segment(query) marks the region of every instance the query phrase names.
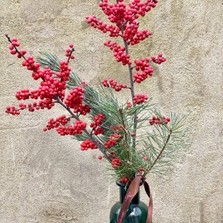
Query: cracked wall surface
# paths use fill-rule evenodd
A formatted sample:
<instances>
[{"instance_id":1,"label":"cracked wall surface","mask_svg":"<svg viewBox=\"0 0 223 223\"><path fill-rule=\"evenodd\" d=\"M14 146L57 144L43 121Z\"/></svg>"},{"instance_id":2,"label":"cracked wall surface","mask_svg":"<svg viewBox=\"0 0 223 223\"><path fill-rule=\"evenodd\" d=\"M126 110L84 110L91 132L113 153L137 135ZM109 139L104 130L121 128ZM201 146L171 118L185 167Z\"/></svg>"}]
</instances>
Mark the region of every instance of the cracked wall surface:
<instances>
[{"instance_id":1,"label":"cracked wall surface","mask_svg":"<svg viewBox=\"0 0 223 223\"><path fill-rule=\"evenodd\" d=\"M42 129L49 118L54 117L64 112L59 107L52 111L43 111L32 114L25 113L18 117L7 116L4 112L5 107L15 103L14 93L19 89L36 86L28 72L21 67L19 61L8 53L8 42L3 34L8 34L12 37L17 37L25 49L36 57L39 51L53 52L62 58L64 50L70 42L74 42L76 59L71 66L76 73L90 84L96 85L98 78L111 77L124 81L126 70L116 64L110 52L102 44L108 37L86 25L84 18L89 15L96 15L100 18L104 18L97 5L99 0L2 0L0 10L0 147L0 223L104 223L108 222L109 211L112 205L118 198L118 189L113 179L105 173L106 163L97 161L98 151L81 152L78 143L69 137L58 137L54 131L44 133ZM179 159L176 163L174 170L163 178L151 174L147 177L154 195L154 223L223 223L223 92L223 4L222 0L189 0L185 1L175 0L160 1L154 10L142 19L142 27L147 28L154 33L152 37L144 41L141 46L132 50L134 54L139 56L152 55L162 52L167 57L167 62L155 68L155 76L138 87L139 91L147 92L166 113L170 112L185 113L192 111L191 131L193 135L191 146L185 151L179 151ZM145 195L142 191L141 199L147 202ZM123 94L121 98L125 99L127 95Z\"/></svg>"}]
</instances>

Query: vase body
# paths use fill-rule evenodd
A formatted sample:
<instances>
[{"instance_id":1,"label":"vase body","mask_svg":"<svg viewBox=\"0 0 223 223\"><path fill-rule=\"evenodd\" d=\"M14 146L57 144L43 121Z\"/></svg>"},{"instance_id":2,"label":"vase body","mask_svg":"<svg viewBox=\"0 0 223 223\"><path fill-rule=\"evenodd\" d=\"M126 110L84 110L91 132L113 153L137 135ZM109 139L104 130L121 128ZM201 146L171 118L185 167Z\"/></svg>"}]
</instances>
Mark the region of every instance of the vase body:
<instances>
[{"instance_id":1,"label":"vase body","mask_svg":"<svg viewBox=\"0 0 223 223\"><path fill-rule=\"evenodd\" d=\"M141 201L140 200L140 193L138 192L130 204L125 217L123 223L146 223L147 215L148 208L146 204ZM117 183L118 187L119 185L120 196L120 200L113 205L110 212L110 223L117 223L118 216L121 208L122 203L124 199L128 188L124 185L120 183Z\"/></svg>"}]
</instances>

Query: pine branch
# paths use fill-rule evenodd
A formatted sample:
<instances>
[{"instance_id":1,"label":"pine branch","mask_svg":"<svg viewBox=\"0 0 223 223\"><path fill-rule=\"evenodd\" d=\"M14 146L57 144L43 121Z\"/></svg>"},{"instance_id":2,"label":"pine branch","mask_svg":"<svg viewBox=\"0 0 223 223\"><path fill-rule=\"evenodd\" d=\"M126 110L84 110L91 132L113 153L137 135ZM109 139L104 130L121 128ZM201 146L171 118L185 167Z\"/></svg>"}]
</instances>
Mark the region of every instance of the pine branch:
<instances>
[{"instance_id":1,"label":"pine branch","mask_svg":"<svg viewBox=\"0 0 223 223\"><path fill-rule=\"evenodd\" d=\"M147 168L148 172L154 171L157 173L162 174L164 173L163 170L170 170L173 165L175 156L177 156L176 151L180 148L186 148L187 146L186 137L188 140L188 128L186 124L185 124L188 120L188 116L177 116L173 113L170 118L171 118L171 122L168 124L160 124L151 126L152 130L147 136L141 136L145 138L143 141L144 148L141 152L143 155L148 157ZM158 111L153 111L157 116L161 118L162 117ZM162 167L162 173L160 171L160 167Z\"/></svg>"},{"instance_id":2,"label":"pine branch","mask_svg":"<svg viewBox=\"0 0 223 223\"><path fill-rule=\"evenodd\" d=\"M161 157L164 151L165 150L168 143L170 139L172 132L171 128L169 131L169 134L168 135L165 143L160 151L158 155L152 164L149 170L147 171L150 171Z\"/></svg>"}]
</instances>

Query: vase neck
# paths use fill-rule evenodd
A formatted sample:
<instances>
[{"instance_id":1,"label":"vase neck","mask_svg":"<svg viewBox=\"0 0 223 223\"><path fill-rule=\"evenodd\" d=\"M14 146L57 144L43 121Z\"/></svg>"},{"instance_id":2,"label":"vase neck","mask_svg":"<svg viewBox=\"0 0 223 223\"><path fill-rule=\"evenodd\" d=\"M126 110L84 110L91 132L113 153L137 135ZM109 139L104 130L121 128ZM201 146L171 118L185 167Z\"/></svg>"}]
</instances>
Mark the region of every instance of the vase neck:
<instances>
[{"instance_id":1,"label":"vase neck","mask_svg":"<svg viewBox=\"0 0 223 223\"><path fill-rule=\"evenodd\" d=\"M123 202L126 195L126 193L128 189L128 187L123 186L119 185L120 195L120 203L124 203ZM133 199L131 203L132 204L139 204L140 200L140 192L138 192Z\"/></svg>"}]
</instances>

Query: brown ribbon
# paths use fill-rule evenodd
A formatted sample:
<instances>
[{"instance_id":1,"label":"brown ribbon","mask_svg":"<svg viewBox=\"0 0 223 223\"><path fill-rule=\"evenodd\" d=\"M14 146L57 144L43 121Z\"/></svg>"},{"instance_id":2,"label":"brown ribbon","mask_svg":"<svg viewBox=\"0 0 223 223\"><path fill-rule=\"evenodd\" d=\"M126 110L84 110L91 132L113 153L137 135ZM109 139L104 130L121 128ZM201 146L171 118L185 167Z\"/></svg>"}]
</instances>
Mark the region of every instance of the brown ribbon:
<instances>
[{"instance_id":1,"label":"brown ribbon","mask_svg":"<svg viewBox=\"0 0 223 223\"><path fill-rule=\"evenodd\" d=\"M152 223L153 206L153 200L149 185L145 180L144 184L144 188L149 198L148 211L147 219L146 223Z\"/></svg>"},{"instance_id":2,"label":"brown ribbon","mask_svg":"<svg viewBox=\"0 0 223 223\"><path fill-rule=\"evenodd\" d=\"M148 213L146 223L152 223L153 205L153 200L149 185L144 179L145 178L141 175L137 175L131 183L126 193L126 195L122 204L120 212L118 218L117 223L123 223L126 213L130 204L132 200L138 192L139 190L140 184L143 180L144 184L144 188L149 198L148 211Z\"/></svg>"}]
</instances>

